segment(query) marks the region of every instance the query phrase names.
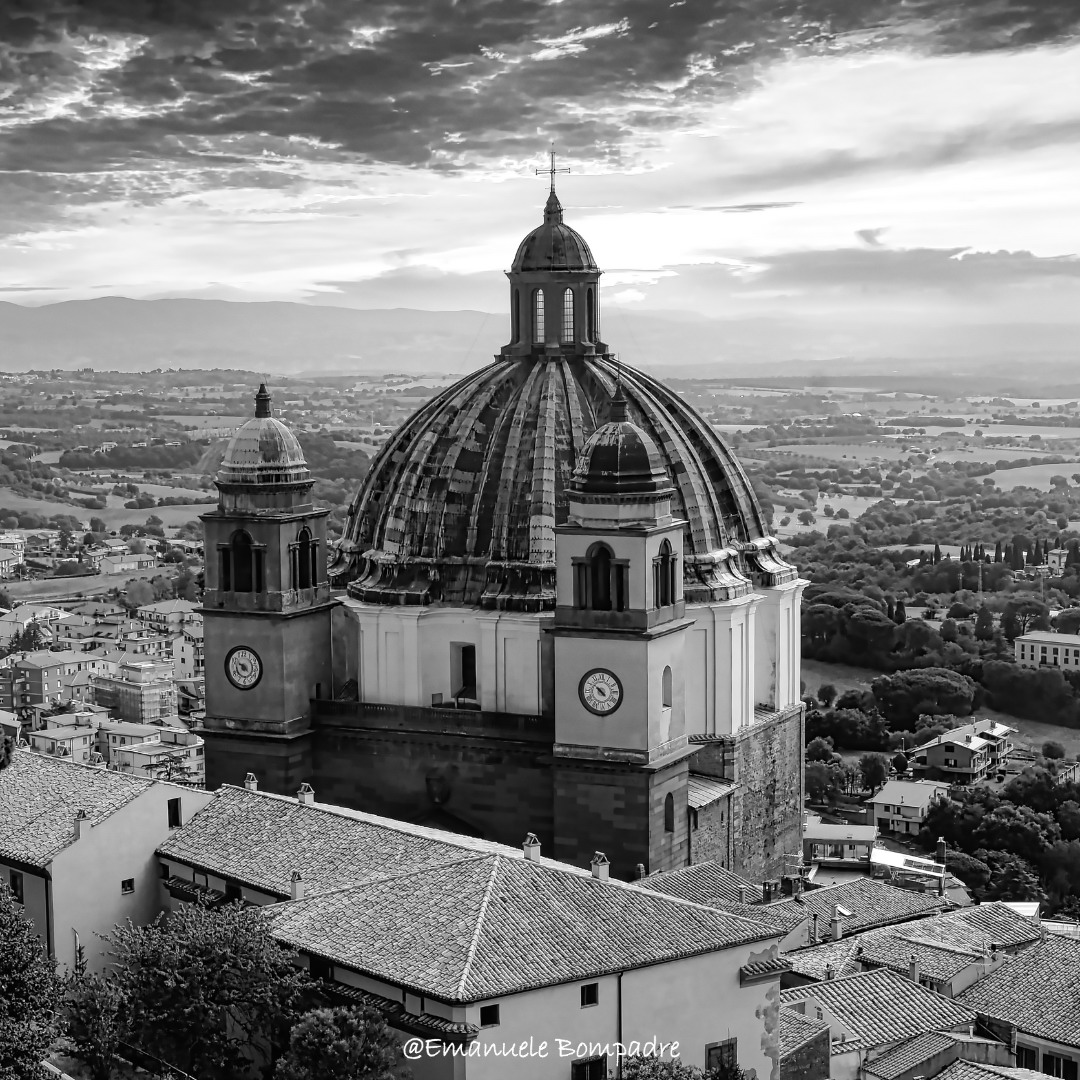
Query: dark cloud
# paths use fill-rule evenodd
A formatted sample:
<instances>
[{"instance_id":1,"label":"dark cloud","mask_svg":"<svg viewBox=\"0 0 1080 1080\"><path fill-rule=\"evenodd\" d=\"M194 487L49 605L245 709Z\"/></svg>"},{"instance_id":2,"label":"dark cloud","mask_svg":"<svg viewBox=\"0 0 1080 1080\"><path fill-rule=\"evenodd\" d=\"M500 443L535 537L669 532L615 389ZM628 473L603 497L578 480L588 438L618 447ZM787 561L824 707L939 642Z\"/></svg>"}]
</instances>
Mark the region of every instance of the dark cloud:
<instances>
[{"instance_id":1,"label":"dark cloud","mask_svg":"<svg viewBox=\"0 0 1080 1080\"><path fill-rule=\"evenodd\" d=\"M1017 48L1080 31L1080 6L1073 0L885 0L725 0L671 5L665 0L435 0L80 0L7 0L0 21L0 81L9 87L6 108L26 121L0 143L0 167L57 171L108 170L151 162L188 166L208 154L225 163L246 157L236 137L304 138L333 148L345 159L451 169L481 158L531 156L546 136L587 162L618 162L627 130L664 129L681 106L744 86L761 62L797 50L842 49L853 33L869 29L890 42L916 32L921 45L953 50ZM653 106L662 90L671 109L635 110L645 95ZM589 111L597 100L609 108Z\"/></svg>"},{"instance_id":2,"label":"dark cloud","mask_svg":"<svg viewBox=\"0 0 1080 1080\"><path fill-rule=\"evenodd\" d=\"M881 248L883 244L880 238L887 230L884 226L877 228L870 228L858 230L856 234L859 239L868 246L872 248Z\"/></svg>"}]
</instances>

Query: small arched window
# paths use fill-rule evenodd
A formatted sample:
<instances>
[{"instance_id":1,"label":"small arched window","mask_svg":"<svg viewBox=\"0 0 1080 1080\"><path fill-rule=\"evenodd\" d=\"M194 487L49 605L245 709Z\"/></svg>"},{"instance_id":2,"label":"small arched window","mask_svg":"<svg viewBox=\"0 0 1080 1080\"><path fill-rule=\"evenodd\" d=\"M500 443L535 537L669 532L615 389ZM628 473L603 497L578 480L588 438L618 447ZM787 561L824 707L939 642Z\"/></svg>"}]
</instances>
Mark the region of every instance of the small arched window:
<instances>
[{"instance_id":1,"label":"small arched window","mask_svg":"<svg viewBox=\"0 0 1080 1080\"><path fill-rule=\"evenodd\" d=\"M595 295L593 289L589 288L586 295L587 319L587 341L592 342L597 341Z\"/></svg>"},{"instance_id":2,"label":"small arched window","mask_svg":"<svg viewBox=\"0 0 1080 1080\"><path fill-rule=\"evenodd\" d=\"M309 529L305 527L298 532L296 543L291 546L291 572L293 588L298 590L313 588L317 583L317 571L318 541L314 539Z\"/></svg>"},{"instance_id":3,"label":"small arched window","mask_svg":"<svg viewBox=\"0 0 1080 1080\"><path fill-rule=\"evenodd\" d=\"M520 307L520 291L514 288L513 295L512 320L512 343L519 343L521 339Z\"/></svg>"},{"instance_id":4,"label":"small arched window","mask_svg":"<svg viewBox=\"0 0 1080 1080\"><path fill-rule=\"evenodd\" d=\"M220 552L220 567L221 587L223 591L242 592L261 592L263 588L263 551L254 547L251 536L245 530L238 530L231 538L228 547Z\"/></svg>"},{"instance_id":5,"label":"small arched window","mask_svg":"<svg viewBox=\"0 0 1080 1080\"><path fill-rule=\"evenodd\" d=\"M664 831L673 833L675 828L675 815L673 794L669 792L665 797L664 808Z\"/></svg>"},{"instance_id":6,"label":"small arched window","mask_svg":"<svg viewBox=\"0 0 1080 1080\"><path fill-rule=\"evenodd\" d=\"M611 610L612 606L611 573L612 566L611 559L611 551L604 545L599 545L592 554L589 562L590 570L590 606L592 610Z\"/></svg>"},{"instance_id":7,"label":"small arched window","mask_svg":"<svg viewBox=\"0 0 1080 1080\"><path fill-rule=\"evenodd\" d=\"M533 308L533 341L536 343L541 343L545 341L545 318L544 295L542 288L534 291Z\"/></svg>"},{"instance_id":8,"label":"small arched window","mask_svg":"<svg viewBox=\"0 0 1080 1080\"><path fill-rule=\"evenodd\" d=\"M672 670L670 666L665 666L662 677L662 707L667 708L672 708Z\"/></svg>"},{"instance_id":9,"label":"small arched window","mask_svg":"<svg viewBox=\"0 0 1080 1080\"><path fill-rule=\"evenodd\" d=\"M570 342L575 339L574 323L575 319L575 308L573 291L569 287L564 290L563 299L563 315L561 341Z\"/></svg>"},{"instance_id":10,"label":"small arched window","mask_svg":"<svg viewBox=\"0 0 1080 1080\"><path fill-rule=\"evenodd\" d=\"M653 562L654 603L656 607L663 607L673 605L677 598L677 559L668 540L664 540L660 547L658 555Z\"/></svg>"}]
</instances>

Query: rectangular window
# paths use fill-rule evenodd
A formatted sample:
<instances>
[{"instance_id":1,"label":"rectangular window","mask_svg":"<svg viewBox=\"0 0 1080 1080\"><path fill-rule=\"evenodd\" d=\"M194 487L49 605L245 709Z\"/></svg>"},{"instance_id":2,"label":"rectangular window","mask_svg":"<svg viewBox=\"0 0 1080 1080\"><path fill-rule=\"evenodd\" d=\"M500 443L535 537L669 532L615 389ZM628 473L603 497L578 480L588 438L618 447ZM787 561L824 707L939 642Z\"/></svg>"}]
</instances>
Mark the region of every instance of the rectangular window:
<instances>
[{"instance_id":1,"label":"rectangular window","mask_svg":"<svg viewBox=\"0 0 1080 1080\"><path fill-rule=\"evenodd\" d=\"M581 986L580 991L581 1007L584 1008L594 1006L598 1004L598 983L590 983Z\"/></svg>"},{"instance_id":2,"label":"rectangular window","mask_svg":"<svg viewBox=\"0 0 1080 1080\"><path fill-rule=\"evenodd\" d=\"M606 1055L598 1057L576 1061L571 1064L571 1080L606 1080L608 1075Z\"/></svg>"},{"instance_id":3,"label":"rectangular window","mask_svg":"<svg viewBox=\"0 0 1080 1080\"><path fill-rule=\"evenodd\" d=\"M127 895L135 893L135 883L134 879L123 879L121 883L121 893Z\"/></svg>"},{"instance_id":4,"label":"rectangular window","mask_svg":"<svg viewBox=\"0 0 1080 1080\"><path fill-rule=\"evenodd\" d=\"M1038 1052L1033 1048L1017 1044L1016 1051L1016 1067L1034 1070L1038 1070Z\"/></svg>"},{"instance_id":5,"label":"rectangular window","mask_svg":"<svg viewBox=\"0 0 1080 1080\"><path fill-rule=\"evenodd\" d=\"M13 897L17 903L24 904L24 882L23 875L20 871L11 870L9 873L9 884Z\"/></svg>"},{"instance_id":6,"label":"rectangular window","mask_svg":"<svg viewBox=\"0 0 1080 1080\"><path fill-rule=\"evenodd\" d=\"M737 1039L733 1038L716 1043L706 1045L706 1067L708 1070L730 1068L738 1064L737 1057Z\"/></svg>"},{"instance_id":7,"label":"rectangular window","mask_svg":"<svg viewBox=\"0 0 1080 1080\"><path fill-rule=\"evenodd\" d=\"M455 699L462 698L475 701L477 697L476 645L461 643L451 643L451 673L452 695Z\"/></svg>"},{"instance_id":8,"label":"rectangular window","mask_svg":"<svg viewBox=\"0 0 1080 1080\"><path fill-rule=\"evenodd\" d=\"M329 961L320 957L312 956L309 961L309 972L312 978L328 982L333 981L333 964Z\"/></svg>"},{"instance_id":9,"label":"rectangular window","mask_svg":"<svg viewBox=\"0 0 1080 1080\"><path fill-rule=\"evenodd\" d=\"M182 826L182 807L180 798L168 799L168 828L178 828Z\"/></svg>"},{"instance_id":10,"label":"rectangular window","mask_svg":"<svg viewBox=\"0 0 1080 1080\"><path fill-rule=\"evenodd\" d=\"M481 1006L480 1013L480 1024L481 1028L499 1026L500 1022L500 1007L497 1003L492 1005Z\"/></svg>"},{"instance_id":11,"label":"rectangular window","mask_svg":"<svg viewBox=\"0 0 1080 1080\"><path fill-rule=\"evenodd\" d=\"M1061 1056L1044 1052L1042 1058L1042 1071L1050 1076L1061 1078L1065 1080L1077 1080L1078 1069L1077 1062Z\"/></svg>"}]
</instances>

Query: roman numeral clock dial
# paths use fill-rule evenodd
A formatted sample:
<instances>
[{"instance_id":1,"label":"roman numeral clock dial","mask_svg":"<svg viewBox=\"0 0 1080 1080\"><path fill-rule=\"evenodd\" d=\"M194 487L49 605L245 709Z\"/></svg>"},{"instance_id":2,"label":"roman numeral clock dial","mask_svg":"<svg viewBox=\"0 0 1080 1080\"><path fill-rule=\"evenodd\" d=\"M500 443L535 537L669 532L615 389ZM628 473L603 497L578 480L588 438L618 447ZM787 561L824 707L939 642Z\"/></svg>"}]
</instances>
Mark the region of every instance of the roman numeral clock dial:
<instances>
[{"instance_id":1,"label":"roman numeral clock dial","mask_svg":"<svg viewBox=\"0 0 1080 1080\"><path fill-rule=\"evenodd\" d=\"M225 659L225 669L228 679L237 689L246 690L254 688L261 679L262 671L262 664L259 656L252 648L244 646L237 646L230 650Z\"/></svg>"},{"instance_id":2,"label":"roman numeral clock dial","mask_svg":"<svg viewBox=\"0 0 1080 1080\"><path fill-rule=\"evenodd\" d=\"M623 693L620 681L614 674L607 670L598 668L586 673L579 684L579 697L586 709L598 716L607 716L616 711L621 703Z\"/></svg>"}]
</instances>

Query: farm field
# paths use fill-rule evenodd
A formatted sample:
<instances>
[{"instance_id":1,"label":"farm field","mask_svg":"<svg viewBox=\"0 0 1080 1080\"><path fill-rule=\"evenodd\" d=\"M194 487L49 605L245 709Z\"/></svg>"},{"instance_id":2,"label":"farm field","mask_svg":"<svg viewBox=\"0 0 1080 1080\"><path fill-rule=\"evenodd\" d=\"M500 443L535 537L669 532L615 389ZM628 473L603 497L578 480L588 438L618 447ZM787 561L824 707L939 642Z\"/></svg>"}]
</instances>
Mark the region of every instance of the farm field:
<instances>
[{"instance_id":1,"label":"farm field","mask_svg":"<svg viewBox=\"0 0 1080 1080\"><path fill-rule=\"evenodd\" d=\"M992 718L1018 730L1014 740L1017 744L1036 750L1047 740L1053 740L1062 744L1070 757L1076 758L1080 753L1080 730L1060 725L1018 718L993 709L980 708L975 715L979 718ZM822 684L830 683L841 693L849 689L868 690L872 681L883 673L875 670L805 659L802 662L802 676L806 686L806 693L815 695Z\"/></svg>"},{"instance_id":2,"label":"farm field","mask_svg":"<svg viewBox=\"0 0 1080 1080\"><path fill-rule=\"evenodd\" d=\"M1050 491L1050 478L1055 475L1062 475L1071 482L1072 473L1080 472L1080 461L1062 464L1030 466L1011 470L1000 470L990 474L996 485L1004 491L1024 486Z\"/></svg>"},{"instance_id":3,"label":"farm field","mask_svg":"<svg viewBox=\"0 0 1080 1080\"><path fill-rule=\"evenodd\" d=\"M824 506L831 506L835 510L846 509L850 516L848 521L857 519L871 506L880 501L877 497L842 495L830 495L819 499L817 508L813 511L816 522L809 525L801 525L797 519L801 508L790 514L785 511L785 502L774 503L774 532L780 539L812 531L824 532L828 525L836 520L835 516L831 518L822 513ZM790 517L791 521L786 527L779 524L784 517Z\"/></svg>"},{"instance_id":4,"label":"farm field","mask_svg":"<svg viewBox=\"0 0 1080 1080\"><path fill-rule=\"evenodd\" d=\"M953 449L940 452L932 456L932 463L979 462L993 463L1000 460L1010 461L1020 459L1029 459L1048 456L1049 452L1030 449L1013 449L973 444L963 448Z\"/></svg>"},{"instance_id":5,"label":"farm field","mask_svg":"<svg viewBox=\"0 0 1080 1080\"><path fill-rule=\"evenodd\" d=\"M6 487L0 487L0 508L20 512L27 511L42 514L47 517L57 514L70 514L80 518L89 517L90 512L80 507L74 507L68 504L47 499L36 499L18 494Z\"/></svg>"},{"instance_id":6,"label":"farm field","mask_svg":"<svg viewBox=\"0 0 1080 1080\"><path fill-rule=\"evenodd\" d=\"M788 456L833 461L847 460L856 463L865 464L875 461L887 462L905 460L910 454L891 444L871 443L864 444L816 443L814 444L785 444L772 447L755 447L754 453L762 455L779 456Z\"/></svg>"},{"instance_id":7,"label":"farm field","mask_svg":"<svg viewBox=\"0 0 1080 1080\"><path fill-rule=\"evenodd\" d=\"M0 586L14 601L25 602L64 596L93 596L105 593L112 589L122 587L129 581L135 579L149 580L153 577L169 571L157 567L151 572L137 572L129 571L116 574L101 574L83 577L0 582Z\"/></svg>"}]
</instances>

